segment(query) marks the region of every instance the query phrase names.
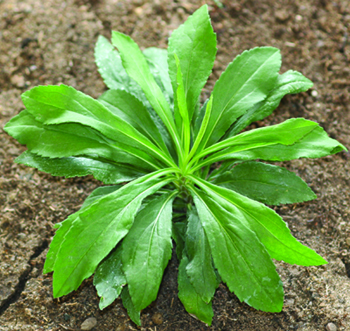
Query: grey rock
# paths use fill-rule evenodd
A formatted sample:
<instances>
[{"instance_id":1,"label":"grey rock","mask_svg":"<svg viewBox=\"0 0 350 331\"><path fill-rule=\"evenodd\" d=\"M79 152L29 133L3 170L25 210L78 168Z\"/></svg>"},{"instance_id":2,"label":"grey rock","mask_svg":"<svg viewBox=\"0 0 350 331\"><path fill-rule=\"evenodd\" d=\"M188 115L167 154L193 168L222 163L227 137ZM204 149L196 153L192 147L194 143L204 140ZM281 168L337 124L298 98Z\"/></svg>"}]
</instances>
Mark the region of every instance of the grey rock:
<instances>
[{"instance_id":1,"label":"grey rock","mask_svg":"<svg viewBox=\"0 0 350 331\"><path fill-rule=\"evenodd\" d=\"M97 324L97 319L93 317L90 317L88 318L83 322L81 326L81 330L90 330L94 328Z\"/></svg>"}]
</instances>

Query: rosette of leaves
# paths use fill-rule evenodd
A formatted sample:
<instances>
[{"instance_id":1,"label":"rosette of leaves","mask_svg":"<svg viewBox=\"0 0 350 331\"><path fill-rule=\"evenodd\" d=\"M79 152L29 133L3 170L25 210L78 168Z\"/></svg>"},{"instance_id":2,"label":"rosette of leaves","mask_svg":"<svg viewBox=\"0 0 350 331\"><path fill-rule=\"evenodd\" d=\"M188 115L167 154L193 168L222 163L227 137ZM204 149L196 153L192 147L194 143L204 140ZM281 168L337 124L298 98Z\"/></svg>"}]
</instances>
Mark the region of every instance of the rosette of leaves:
<instances>
[{"instance_id":1,"label":"rosette of leaves","mask_svg":"<svg viewBox=\"0 0 350 331\"><path fill-rule=\"evenodd\" d=\"M276 212L266 206L307 201L317 197L302 179L284 168L266 163L301 158L317 158L336 153L346 148L330 137L317 123L301 118L294 118L279 124L241 132L250 124L271 114L285 94L307 91L313 83L298 72L290 71L280 74L281 56L278 48L260 47L243 52L231 62L216 83L209 99L201 106L200 94L212 70L216 53L216 37L210 22L207 6L203 6L170 36L168 49L147 48L142 52L131 38L119 32L112 32L112 44L102 36L98 40L95 51L97 66L109 90L96 100L68 86L38 86L24 93L22 97L26 109L7 123L5 130L29 149L15 160L56 176L70 177L92 175L106 185L94 190L79 210L59 224L46 258L44 273L53 272L53 296L60 297L77 289L83 280L94 274L94 284L100 297L100 309L105 308L120 295L131 319L140 325L140 311L156 299L162 277L175 245L179 266L178 283L179 297L188 312L209 325L213 318L212 299L221 280L240 300L257 309L270 312L280 312L283 305L283 286L271 258L303 266L326 264L325 260L311 249L303 245L292 236L286 224Z\"/></svg>"}]
</instances>

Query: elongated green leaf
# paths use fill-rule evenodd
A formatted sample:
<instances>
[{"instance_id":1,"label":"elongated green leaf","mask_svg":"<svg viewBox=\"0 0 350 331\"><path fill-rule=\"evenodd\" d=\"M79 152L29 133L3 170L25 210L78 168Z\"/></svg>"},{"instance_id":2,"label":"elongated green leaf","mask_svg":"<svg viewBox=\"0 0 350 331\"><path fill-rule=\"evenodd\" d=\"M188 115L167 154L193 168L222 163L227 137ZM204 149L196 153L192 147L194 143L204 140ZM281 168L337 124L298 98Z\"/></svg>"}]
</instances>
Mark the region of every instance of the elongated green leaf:
<instances>
[{"instance_id":1,"label":"elongated green leaf","mask_svg":"<svg viewBox=\"0 0 350 331\"><path fill-rule=\"evenodd\" d=\"M176 79L178 70L174 57L174 53L178 56L184 80L184 90L186 97L186 101L188 109L189 119L191 121L199 100L200 93L206 82L211 72L214 63L216 52L216 37L210 22L207 5L204 5L188 18L186 22L173 32L169 38L168 55L169 74L172 82L174 93L175 94L177 90Z\"/></svg>"},{"instance_id":2,"label":"elongated green leaf","mask_svg":"<svg viewBox=\"0 0 350 331\"><path fill-rule=\"evenodd\" d=\"M124 68L119 54L112 44L105 38L100 36L95 48L95 58L99 71L109 89L120 89L125 90L140 100L147 108L152 118L160 132L166 144L174 157L173 147L169 135L163 123L151 106L141 88L134 80L129 77ZM171 85L167 84L166 81L169 77L167 67L167 51L165 50L154 48L147 48L144 52L152 73L167 99L172 103L173 94Z\"/></svg>"},{"instance_id":3,"label":"elongated green leaf","mask_svg":"<svg viewBox=\"0 0 350 331\"><path fill-rule=\"evenodd\" d=\"M128 288L128 286L127 286L125 287L124 287L122 292L121 295L122 301L124 306L127 310L128 314L130 318L136 325L141 326L140 313L135 307L131 299L130 294Z\"/></svg>"},{"instance_id":4,"label":"elongated green leaf","mask_svg":"<svg viewBox=\"0 0 350 331\"><path fill-rule=\"evenodd\" d=\"M209 157L197 166L195 169L202 167L204 165L227 159L227 155L229 155L236 152L245 151L262 147L271 146L279 144L288 145L292 145L299 140L318 127L317 123L301 118L293 118L276 125L251 130L229 138L206 149L195 158L194 160L207 154L223 149Z\"/></svg>"},{"instance_id":5,"label":"elongated green leaf","mask_svg":"<svg viewBox=\"0 0 350 331\"><path fill-rule=\"evenodd\" d=\"M213 315L214 315L212 308L212 303L205 303L195 289L191 283L190 279L187 274L186 269L188 263L188 259L186 255L183 255L179 266L178 277L178 289L179 291L178 296L185 308L188 313L192 314L200 320L207 324L209 327L211 324Z\"/></svg>"},{"instance_id":6,"label":"elongated green leaf","mask_svg":"<svg viewBox=\"0 0 350 331\"><path fill-rule=\"evenodd\" d=\"M317 158L348 150L336 140L329 137L322 127L318 126L312 131L296 142L291 145L285 145L279 144L267 146L259 146L253 149L239 151L230 153L229 149L227 149L228 153L226 153L220 157L220 160L227 160L231 159L242 160L254 160L259 159L267 161L287 161L300 158ZM285 133L289 135L293 133Z\"/></svg>"},{"instance_id":7,"label":"elongated green leaf","mask_svg":"<svg viewBox=\"0 0 350 331\"><path fill-rule=\"evenodd\" d=\"M127 284L125 276L122 269L121 253L122 253L121 247L119 244L99 265L96 270L93 283L96 289L98 294L101 298L99 303L99 307L101 310L105 308L111 304L120 294L124 286Z\"/></svg>"},{"instance_id":8,"label":"elongated green leaf","mask_svg":"<svg viewBox=\"0 0 350 331\"><path fill-rule=\"evenodd\" d=\"M302 179L293 173L284 168L257 162L247 162L236 165L233 169L215 177L214 183L221 186L237 192L251 199L271 205L276 205L290 203L295 203L312 200L318 198Z\"/></svg>"},{"instance_id":9,"label":"elongated green leaf","mask_svg":"<svg viewBox=\"0 0 350 331\"><path fill-rule=\"evenodd\" d=\"M134 217L142 201L145 197L154 193L160 188L170 182L173 179L159 179L159 177L169 172L169 170L162 170L140 178L124 186L118 190L100 199L88 207L69 217L77 217L64 238L64 242L57 254L57 258L54 265L53 286L55 298L66 294L78 288L82 281L93 273L98 265L128 232L133 223Z\"/></svg>"},{"instance_id":10,"label":"elongated green leaf","mask_svg":"<svg viewBox=\"0 0 350 331\"><path fill-rule=\"evenodd\" d=\"M72 226L73 222L77 220L78 216L75 214L71 215L70 215L67 219L60 223L55 225L55 228L59 229L57 230L53 239L50 244L50 248L46 256L45 264L44 265L43 270L43 274L49 273L53 271L54 271L54 266L56 262L57 258L57 254L61 248L66 235L68 233Z\"/></svg>"},{"instance_id":11,"label":"elongated green leaf","mask_svg":"<svg viewBox=\"0 0 350 331\"><path fill-rule=\"evenodd\" d=\"M270 312L277 312L281 311L283 304L283 290L282 283L277 273L274 265L268 253L263 245L253 232L246 225L240 218L229 212L203 192L193 188L192 190L196 207L210 245L215 265L222 279L228 286L230 290L236 294L239 299L257 309Z\"/></svg>"},{"instance_id":12,"label":"elongated green leaf","mask_svg":"<svg viewBox=\"0 0 350 331\"><path fill-rule=\"evenodd\" d=\"M136 43L129 37L119 32L113 31L112 34L112 44L117 47L121 56L123 65L128 75L138 83L144 92L151 105L157 113L167 128L179 152L181 147L174 120L169 106L163 94L154 79L150 71L150 69L145 58Z\"/></svg>"},{"instance_id":13,"label":"elongated green leaf","mask_svg":"<svg viewBox=\"0 0 350 331\"><path fill-rule=\"evenodd\" d=\"M212 260L212 256L207 238L202 225L198 217L197 211L193 208L189 213L188 222L188 226L186 234L186 249L189 262L185 269L190 279L192 285L195 289L197 293L202 299L204 302L208 303L211 301L220 282L219 281L214 270Z\"/></svg>"},{"instance_id":14,"label":"elongated green leaf","mask_svg":"<svg viewBox=\"0 0 350 331\"><path fill-rule=\"evenodd\" d=\"M265 99L269 93L274 88L281 62L281 56L278 49L270 47L262 47L246 51L239 55L229 65L214 86L213 95L213 105L210 120L201 147L210 146L221 138L234 121L242 115L255 104Z\"/></svg>"},{"instance_id":15,"label":"elongated green leaf","mask_svg":"<svg viewBox=\"0 0 350 331\"><path fill-rule=\"evenodd\" d=\"M61 85L59 86L38 86L22 94L22 99L29 113L33 115L35 119L45 124L79 123L93 128L100 132L107 137L114 140L114 144L121 148L120 142L129 146L134 147L134 154L141 150L150 154L156 158L163 161L166 165L171 165L171 160L143 135L128 123L111 112L98 101L68 86Z\"/></svg>"},{"instance_id":16,"label":"elongated green leaf","mask_svg":"<svg viewBox=\"0 0 350 331\"><path fill-rule=\"evenodd\" d=\"M171 256L172 243L171 240L171 231L172 201L174 197L174 194L165 194L155 199L146 205L139 213L136 217L133 226L123 241L123 255L122 253L123 269L127 279L129 292L136 310L142 310L156 299L158 291L163 275L164 270Z\"/></svg>"},{"instance_id":17,"label":"elongated green leaf","mask_svg":"<svg viewBox=\"0 0 350 331\"><path fill-rule=\"evenodd\" d=\"M135 152L133 148L125 146L119 143L126 152L113 145L112 141L97 131L89 127L74 123L70 123L57 125L44 125L35 119L31 114L24 110L8 122L4 129L8 133L15 138L22 144L26 144L30 152L45 157L55 158L86 155L84 156L92 156L103 159L107 159L119 163L128 163L144 169L153 170L156 168L153 164L155 160L146 153L142 153L139 150ZM131 153L137 154L141 159L134 156Z\"/></svg>"},{"instance_id":18,"label":"elongated green leaf","mask_svg":"<svg viewBox=\"0 0 350 331\"><path fill-rule=\"evenodd\" d=\"M99 72L108 88L113 89L124 89L127 91L138 89L142 93L141 89L127 74L125 70L122 65L122 62L120 56L111 43L104 36L99 36L95 48L95 61ZM140 93L136 93L137 95Z\"/></svg>"},{"instance_id":19,"label":"elongated green leaf","mask_svg":"<svg viewBox=\"0 0 350 331\"><path fill-rule=\"evenodd\" d=\"M168 151L166 147L158 129L151 117L147 109L144 104L131 94L122 90L109 90L99 97L99 101L109 109L114 114L128 123L157 145L164 151Z\"/></svg>"},{"instance_id":20,"label":"elongated green leaf","mask_svg":"<svg viewBox=\"0 0 350 331\"><path fill-rule=\"evenodd\" d=\"M201 142L207 127L211 112L212 106L212 96L207 103L206 101L206 109L205 114L201 123L201 125L192 147L191 151L188 157L188 160L190 160L197 150Z\"/></svg>"},{"instance_id":21,"label":"elongated green leaf","mask_svg":"<svg viewBox=\"0 0 350 331\"><path fill-rule=\"evenodd\" d=\"M98 188L92 192L84 202L79 212L71 215L64 221L60 223L55 224L54 228L58 229L50 245L50 248L47 254L43 270L43 274L45 274L53 271L57 256L66 235L72 226L73 222L78 218L79 214L84 208L88 207L98 200L107 195L115 191L121 187L117 185L115 186L110 186L102 187Z\"/></svg>"},{"instance_id":22,"label":"elongated green leaf","mask_svg":"<svg viewBox=\"0 0 350 331\"><path fill-rule=\"evenodd\" d=\"M157 83L160 87L162 91L170 106L172 106L174 98L173 95L173 91L169 75L167 59L168 57L168 53L166 49L163 49L152 47L144 50L143 53L147 61L150 68L151 72Z\"/></svg>"},{"instance_id":23,"label":"elongated green leaf","mask_svg":"<svg viewBox=\"0 0 350 331\"><path fill-rule=\"evenodd\" d=\"M112 44L104 36L99 36L95 48L95 60L98 70L109 89L122 89L132 94L140 100L147 106L148 102L141 88L134 80L129 77L124 68L119 54ZM151 72L170 104L172 103L173 97L173 92L168 72L167 55L167 50L152 47L144 50L143 53L146 58L151 70Z\"/></svg>"},{"instance_id":24,"label":"elongated green leaf","mask_svg":"<svg viewBox=\"0 0 350 331\"><path fill-rule=\"evenodd\" d=\"M105 184L116 184L132 180L142 176L146 173L134 169L134 168L121 164L115 164L104 162L86 157L81 157L49 158L36 155L28 151L26 151L16 158L15 162L36 168L44 172L49 173L54 176L64 176L68 178L73 177L80 176L93 175L96 179L101 181Z\"/></svg>"},{"instance_id":25,"label":"elongated green leaf","mask_svg":"<svg viewBox=\"0 0 350 331\"><path fill-rule=\"evenodd\" d=\"M189 151L190 146L191 134L191 129L189 115L187 105L186 97L186 93L184 89L184 84L179 59L176 54L174 54L178 71L176 76L177 82L176 98L177 108L180 115L179 119L175 118L178 130L182 140L182 144L184 152L184 156L187 156Z\"/></svg>"},{"instance_id":26,"label":"elongated green leaf","mask_svg":"<svg viewBox=\"0 0 350 331\"><path fill-rule=\"evenodd\" d=\"M283 74L278 76L278 77L273 90L269 94L266 99L258 103L248 110L232 127L225 136L228 137L232 136L238 133L247 126L253 122L261 120L266 117L270 115L278 106L281 100L285 95L298 93L306 91L312 87L313 83L308 79L298 72L290 70Z\"/></svg>"},{"instance_id":27,"label":"elongated green leaf","mask_svg":"<svg viewBox=\"0 0 350 331\"><path fill-rule=\"evenodd\" d=\"M250 199L231 190L211 184L198 178L192 179L213 199L229 212L235 220L239 220L243 225L250 228L256 235L266 248L272 258L284 261L288 263L306 266L327 264L325 260L311 249L303 245L293 237L285 223L279 215L271 209L260 203Z\"/></svg>"},{"instance_id":28,"label":"elongated green leaf","mask_svg":"<svg viewBox=\"0 0 350 331\"><path fill-rule=\"evenodd\" d=\"M206 100L202 106L199 110L197 115L195 116L193 126L193 136L196 137L197 137L199 131L202 125L202 122L206 113L207 109L207 105L209 101L209 99L206 99Z\"/></svg>"},{"instance_id":29,"label":"elongated green leaf","mask_svg":"<svg viewBox=\"0 0 350 331\"><path fill-rule=\"evenodd\" d=\"M113 185L111 186L102 186L95 189L85 200L81 208L84 208L89 205L96 201L104 196L114 192L123 186L119 185Z\"/></svg>"}]
</instances>

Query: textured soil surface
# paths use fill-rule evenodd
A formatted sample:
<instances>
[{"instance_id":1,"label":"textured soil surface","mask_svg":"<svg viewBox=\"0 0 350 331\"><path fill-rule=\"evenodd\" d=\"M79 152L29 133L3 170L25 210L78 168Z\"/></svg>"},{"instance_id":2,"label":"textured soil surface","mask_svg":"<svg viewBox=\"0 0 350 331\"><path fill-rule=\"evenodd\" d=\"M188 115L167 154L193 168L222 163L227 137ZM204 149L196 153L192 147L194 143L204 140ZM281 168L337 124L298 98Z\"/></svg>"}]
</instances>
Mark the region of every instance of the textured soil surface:
<instances>
[{"instance_id":1,"label":"textured soil surface","mask_svg":"<svg viewBox=\"0 0 350 331\"><path fill-rule=\"evenodd\" d=\"M141 313L143 327L138 328L129 319L119 300L103 311L98 310L98 299L91 279L86 280L77 291L59 300L52 298L52 274L42 276L42 268L48 246L54 233L53 224L62 220L79 208L86 197L100 183L91 178L69 179L56 178L13 163L13 159L26 149L2 131L4 124L22 109L20 94L39 84L58 84L62 82L97 98L106 89L94 65L93 50L98 35L109 37L111 28L129 34L142 47L166 47L168 37L173 30L205 1L135 0L44 0L0 0L0 259L0 330L80 330L83 322L91 316L98 321L93 330L282 330L350 330L350 154L343 152L334 156L315 160L298 160L282 164L303 178L318 195L318 199L307 203L283 206L276 209L288 224L294 236L318 252L329 261L328 265L317 267L300 267L276 262L285 290L285 305L281 313L275 314L257 311L242 303L223 284L218 289L213 304L215 314L212 325L208 327L187 314L177 296L177 262L174 257L168 266L157 300ZM349 148L350 143L350 0L303 0L287 1L279 0L241 1L225 0L221 9L213 1L209 1L212 22L218 38L218 57L209 83L204 92L210 91L214 82L232 59L243 50L258 46L271 45L281 49L283 60L282 72L291 69L298 70L314 82L314 87L306 93L285 97L273 115L254 126L275 124L291 117L303 117L318 122L328 133Z\"/></svg>"}]
</instances>

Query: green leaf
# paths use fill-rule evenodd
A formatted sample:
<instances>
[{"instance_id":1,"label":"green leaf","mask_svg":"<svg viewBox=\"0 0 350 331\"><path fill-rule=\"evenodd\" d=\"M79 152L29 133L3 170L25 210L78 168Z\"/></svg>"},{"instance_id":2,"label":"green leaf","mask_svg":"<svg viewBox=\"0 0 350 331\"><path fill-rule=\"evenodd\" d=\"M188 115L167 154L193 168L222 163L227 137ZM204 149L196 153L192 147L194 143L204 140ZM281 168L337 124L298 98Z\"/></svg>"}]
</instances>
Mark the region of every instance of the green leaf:
<instances>
[{"instance_id":1,"label":"green leaf","mask_svg":"<svg viewBox=\"0 0 350 331\"><path fill-rule=\"evenodd\" d=\"M265 99L269 93L274 87L281 64L281 55L278 49L271 47L262 47L246 51L239 55L229 65L216 83L213 90L213 103L211 115L207 129L201 148L211 145L219 140L233 123L250 108L257 103Z\"/></svg>"},{"instance_id":2,"label":"green leaf","mask_svg":"<svg viewBox=\"0 0 350 331\"><path fill-rule=\"evenodd\" d=\"M88 207L70 216L76 218L64 238L64 242L57 254L57 258L54 267L53 283L54 297L63 296L78 288L82 281L91 275L95 270L98 265L128 232L133 223L135 215L145 197L154 193L163 186L170 182L173 178L161 179L159 177L168 173L170 170L163 170L145 176L135 180L124 186L118 190L100 199Z\"/></svg>"},{"instance_id":3,"label":"green leaf","mask_svg":"<svg viewBox=\"0 0 350 331\"><path fill-rule=\"evenodd\" d=\"M211 301L220 282L219 282L213 267L212 256L208 241L202 225L198 217L197 211L193 207L188 214L188 225L186 235L186 249L189 262L186 268L187 275L189 276L191 283L202 300L207 303Z\"/></svg>"},{"instance_id":4,"label":"green leaf","mask_svg":"<svg viewBox=\"0 0 350 331\"><path fill-rule=\"evenodd\" d=\"M184 154L182 157L186 157L189 151L191 139L191 129L189 116L186 99L186 93L184 89L184 84L179 59L176 54L174 54L178 71L176 76L177 80L177 87L176 94L177 108L180 115L180 119L178 119L177 124L178 131L181 137ZM184 162L183 158L180 158L181 162Z\"/></svg>"},{"instance_id":5,"label":"green leaf","mask_svg":"<svg viewBox=\"0 0 350 331\"><path fill-rule=\"evenodd\" d=\"M115 186L100 187L96 189L87 197L79 211L79 212L71 215L65 220L63 222L55 224L54 228L58 229L50 245L50 248L47 254L43 270L43 274L45 274L53 271L54 267L57 257L57 255L64 241L65 236L71 228L74 221L76 221L81 211L103 197L115 191L120 188L120 184Z\"/></svg>"},{"instance_id":6,"label":"green leaf","mask_svg":"<svg viewBox=\"0 0 350 331\"><path fill-rule=\"evenodd\" d=\"M284 168L257 162L247 162L236 165L233 169L215 177L213 182L216 184L237 192L249 198L271 205L276 205L290 203L297 203L318 198L302 179L293 173Z\"/></svg>"},{"instance_id":7,"label":"green leaf","mask_svg":"<svg viewBox=\"0 0 350 331\"><path fill-rule=\"evenodd\" d=\"M134 223L129 232L123 241L122 246L123 251L122 255L123 267L127 280L129 292L136 310L141 310L147 307L150 303L156 299L158 291L163 275L164 270L171 256L172 247L171 234L172 203L175 192L162 195L149 203L139 212L135 219Z\"/></svg>"},{"instance_id":8,"label":"green leaf","mask_svg":"<svg viewBox=\"0 0 350 331\"><path fill-rule=\"evenodd\" d=\"M114 185L112 186L102 186L95 189L85 200L81 208L82 209L86 207L104 196L114 192L122 187L121 185Z\"/></svg>"},{"instance_id":9,"label":"green leaf","mask_svg":"<svg viewBox=\"0 0 350 331\"><path fill-rule=\"evenodd\" d=\"M145 173L136 170L131 167L121 164L114 164L93 159L86 157L74 157L54 158L42 157L34 154L28 151L26 151L14 160L16 163L23 164L36 168L44 172L49 173L53 176L64 176L67 178L81 176L93 175L96 179L101 181L105 184L116 184L129 181L144 175Z\"/></svg>"},{"instance_id":10,"label":"green leaf","mask_svg":"<svg viewBox=\"0 0 350 331\"><path fill-rule=\"evenodd\" d=\"M212 308L212 303L205 303L195 289L191 283L190 279L187 274L186 269L188 263L188 259L186 255L183 255L179 266L178 277L178 295L186 310L186 311L205 323L210 326L212 322L212 318L214 314Z\"/></svg>"},{"instance_id":11,"label":"green leaf","mask_svg":"<svg viewBox=\"0 0 350 331\"><path fill-rule=\"evenodd\" d=\"M121 252L121 247L119 244L98 266L95 272L94 277L93 283L95 287L100 298L99 307L102 310L111 304L119 296L122 291L123 287L127 284L125 276L122 270Z\"/></svg>"},{"instance_id":12,"label":"green leaf","mask_svg":"<svg viewBox=\"0 0 350 331\"><path fill-rule=\"evenodd\" d=\"M163 139L157 127L151 117L147 109L141 101L128 92L121 90L109 90L99 97L99 101L114 114L129 124L140 132L155 144L159 146L163 151L167 152L167 148L164 143Z\"/></svg>"},{"instance_id":13,"label":"green leaf","mask_svg":"<svg viewBox=\"0 0 350 331\"><path fill-rule=\"evenodd\" d=\"M124 287L122 292L121 295L122 301L124 306L127 310L128 314L130 318L136 325L141 326L140 313L135 307L131 299L130 294L128 288L128 286L127 286L125 287Z\"/></svg>"},{"instance_id":14,"label":"green leaf","mask_svg":"<svg viewBox=\"0 0 350 331\"><path fill-rule=\"evenodd\" d=\"M95 49L95 58L99 71L109 89L121 89L126 91L138 98L147 108L152 118L160 132L162 137L174 157L173 147L168 133L163 123L151 106L141 88L134 80L129 77L124 68L119 54L112 44L105 38L101 36L98 39ZM156 81L162 90L166 98L172 103L173 94L171 84L170 86L166 83L167 77L169 78L167 67L167 51L165 50L154 48L145 49L144 54L150 67L152 75L155 77Z\"/></svg>"},{"instance_id":15,"label":"green leaf","mask_svg":"<svg viewBox=\"0 0 350 331\"><path fill-rule=\"evenodd\" d=\"M259 146L253 149L228 153L219 159L224 160L232 159L239 160L246 160L244 161L260 159L267 161L287 161L302 158L318 158L337 153L341 151L348 151L345 147L336 140L329 137L322 127L318 126L317 127L292 145L285 145L279 144L267 146ZM293 134L291 133L286 133L286 135Z\"/></svg>"},{"instance_id":16,"label":"green leaf","mask_svg":"<svg viewBox=\"0 0 350 331\"><path fill-rule=\"evenodd\" d=\"M140 86L132 79L127 74L122 64L122 61L118 52L110 42L104 36L99 36L95 48L95 61L99 72L104 80L105 83L109 89L121 89L130 93L143 102L146 106L149 104ZM172 102L173 98L173 92L168 72L167 55L167 50L153 47L144 50L143 53L146 58L151 70L151 72L169 102Z\"/></svg>"},{"instance_id":17,"label":"green leaf","mask_svg":"<svg viewBox=\"0 0 350 331\"><path fill-rule=\"evenodd\" d=\"M280 76L279 74L273 90L269 94L266 99L258 103L248 110L232 127L224 137L229 137L237 134L243 129L253 122L261 120L266 117L270 115L278 106L281 100L285 95L298 93L306 91L313 86L312 82L300 73L295 71L290 70Z\"/></svg>"},{"instance_id":18,"label":"green leaf","mask_svg":"<svg viewBox=\"0 0 350 331\"><path fill-rule=\"evenodd\" d=\"M142 92L141 88L136 84L136 82L130 79L122 65L122 62L119 54L114 48L112 44L103 36L99 36L95 48L95 61L99 72L108 88L113 89L125 89L126 91L135 90L139 90L138 92ZM135 94L139 96L139 93Z\"/></svg>"},{"instance_id":19,"label":"green leaf","mask_svg":"<svg viewBox=\"0 0 350 331\"><path fill-rule=\"evenodd\" d=\"M174 95L177 90L176 78L178 69L175 61L174 54L178 56L184 80L184 88L190 121L192 118L199 100L200 93L206 82L211 72L214 63L216 52L216 36L210 23L210 19L207 5L204 5L188 18L186 22L173 32L169 38L168 55L169 74L173 85Z\"/></svg>"},{"instance_id":20,"label":"green leaf","mask_svg":"<svg viewBox=\"0 0 350 331\"><path fill-rule=\"evenodd\" d=\"M266 248L272 258L278 260L282 260L288 263L306 266L327 264L325 260L311 249L303 245L299 242L291 235L290 231L283 220L275 211L256 201L250 199L231 190L211 184L199 178L192 177L195 183L201 187L207 194L229 212L235 220L239 220L245 226L250 228L256 235Z\"/></svg>"},{"instance_id":21,"label":"green leaf","mask_svg":"<svg viewBox=\"0 0 350 331\"><path fill-rule=\"evenodd\" d=\"M211 97L205 105L206 105L206 108L204 116L199 130L195 140L192 147L191 151L188 157L188 161L192 158L195 153L201 142L207 127L209 119L211 114L212 106L212 102L213 98Z\"/></svg>"},{"instance_id":22,"label":"green leaf","mask_svg":"<svg viewBox=\"0 0 350 331\"><path fill-rule=\"evenodd\" d=\"M143 53L147 61L150 68L151 72L157 83L161 89L171 107L174 100L173 91L169 75L167 59L168 57L168 53L166 49L163 49L152 47L144 50Z\"/></svg>"},{"instance_id":23,"label":"green leaf","mask_svg":"<svg viewBox=\"0 0 350 331\"><path fill-rule=\"evenodd\" d=\"M317 127L317 123L301 118L293 118L276 125L256 129L244 132L238 135L231 137L212 146L206 149L195 157L193 161L210 153L217 152L200 163L193 169L197 169L207 164L209 164L227 159L227 155L230 155L236 152L251 150L260 147L272 146L277 144L292 145L296 142L301 139Z\"/></svg>"},{"instance_id":24,"label":"green leaf","mask_svg":"<svg viewBox=\"0 0 350 331\"><path fill-rule=\"evenodd\" d=\"M155 170L154 161L147 153L142 153L139 150L135 152L131 147L122 146L129 151L126 152L113 145L112 141L97 131L89 127L74 123L70 123L57 125L44 125L40 122L35 120L31 114L24 110L12 119L5 125L4 130L19 141L22 144L26 144L30 152L44 157L55 158L75 156L94 156L94 158L99 158L114 161L118 163L128 163L144 169L151 170ZM131 153L137 154L138 157L131 155ZM119 146L123 145L119 142Z\"/></svg>"},{"instance_id":25,"label":"green leaf","mask_svg":"<svg viewBox=\"0 0 350 331\"><path fill-rule=\"evenodd\" d=\"M281 312L283 304L283 287L274 265L267 251L254 232L250 230L242 220L234 214L229 212L207 195L199 190L192 188L194 200L200 220L203 226L210 245L215 265L222 279L228 286L230 290L235 293L240 300L245 302L255 308L263 311L272 312Z\"/></svg>"},{"instance_id":26,"label":"green leaf","mask_svg":"<svg viewBox=\"0 0 350 331\"><path fill-rule=\"evenodd\" d=\"M36 120L45 124L79 123L94 128L113 141L121 149L125 144L134 148L134 153L138 154L138 150L148 153L168 165L172 165L171 159L161 151L143 135L128 123L123 120L111 112L98 101L68 86L62 85L58 86L38 86L22 94L22 99L29 113L33 115Z\"/></svg>"},{"instance_id":27,"label":"green leaf","mask_svg":"<svg viewBox=\"0 0 350 331\"><path fill-rule=\"evenodd\" d=\"M170 134L179 153L181 146L175 125L175 123L169 106L161 90L155 81L145 58L136 43L129 37L119 32L113 31L112 34L112 44L117 47L121 56L123 65L128 75L138 83L144 92L151 105L164 123Z\"/></svg>"}]
</instances>

